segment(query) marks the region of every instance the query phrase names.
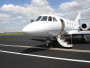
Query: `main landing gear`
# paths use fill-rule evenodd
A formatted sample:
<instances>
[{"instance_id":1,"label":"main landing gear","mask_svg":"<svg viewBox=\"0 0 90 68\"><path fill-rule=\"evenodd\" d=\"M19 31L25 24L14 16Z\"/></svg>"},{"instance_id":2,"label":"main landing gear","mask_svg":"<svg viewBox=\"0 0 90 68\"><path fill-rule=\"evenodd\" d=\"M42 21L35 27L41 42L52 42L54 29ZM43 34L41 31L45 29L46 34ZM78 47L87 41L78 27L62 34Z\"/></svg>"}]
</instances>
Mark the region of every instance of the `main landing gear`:
<instances>
[{"instance_id":1,"label":"main landing gear","mask_svg":"<svg viewBox=\"0 0 90 68\"><path fill-rule=\"evenodd\" d=\"M82 35L81 42L84 43L85 43L86 39L84 35Z\"/></svg>"}]
</instances>

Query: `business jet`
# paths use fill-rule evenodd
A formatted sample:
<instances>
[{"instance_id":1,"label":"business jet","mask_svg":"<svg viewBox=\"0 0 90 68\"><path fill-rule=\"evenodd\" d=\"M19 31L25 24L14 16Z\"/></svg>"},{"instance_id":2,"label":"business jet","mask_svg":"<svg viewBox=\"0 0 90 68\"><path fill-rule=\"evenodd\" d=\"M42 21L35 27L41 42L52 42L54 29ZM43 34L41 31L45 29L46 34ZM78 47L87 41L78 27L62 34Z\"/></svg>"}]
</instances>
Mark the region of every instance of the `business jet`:
<instances>
[{"instance_id":1,"label":"business jet","mask_svg":"<svg viewBox=\"0 0 90 68\"><path fill-rule=\"evenodd\" d=\"M74 22L63 18L61 17L49 14L40 15L37 19L23 28L22 31L25 35L27 35L37 38L35 37L46 38L47 40L46 46L49 46L50 40L51 38L56 39L58 44L59 44L59 46L66 48L72 48L73 46L73 44L66 41L65 42L64 35L70 35L72 40L72 36L81 35L81 41L85 42L86 39L84 35L89 34L90 34L89 27L89 25L85 23L84 23L80 25L80 22L79 22L81 18L80 15L81 14L80 11L76 18Z\"/></svg>"}]
</instances>

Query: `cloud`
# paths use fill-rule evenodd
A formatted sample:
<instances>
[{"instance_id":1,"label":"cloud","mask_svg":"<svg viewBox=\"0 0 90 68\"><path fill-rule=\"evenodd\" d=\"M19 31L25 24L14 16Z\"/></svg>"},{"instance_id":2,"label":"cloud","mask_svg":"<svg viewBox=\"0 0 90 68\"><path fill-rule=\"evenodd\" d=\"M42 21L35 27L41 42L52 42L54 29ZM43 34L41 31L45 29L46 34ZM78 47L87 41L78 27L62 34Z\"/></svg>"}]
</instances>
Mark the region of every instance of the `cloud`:
<instances>
[{"instance_id":1,"label":"cloud","mask_svg":"<svg viewBox=\"0 0 90 68\"><path fill-rule=\"evenodd\" d=\"M38 7L44 6L50 4L46 1L48 0L32 0L31 4L35 6L39 6Z\"/></svg>"},{"instance_id":2,"label":"cloud","mask_svg":"<svg viewBox=\"0 0 90 68\"><path fill-rule=\"evenodd\" d=\"M16 6L12 4L4 4L0 9L2 11L11 13L18 14L23 14L21 13L25 14L21 11L26 11L24 9L26 8L23 7L18 5Z\"/></svg>"},{"instance_id":3,"label":"cloud","mask_svg":"<svg viewBox=\"0 0 90 68\"><path fill-rule=\"evenodd\" d=\"M90 17L89 14L90 16L89 10L90 12L90 0L84 0L86 1L78 0L73 0L70 2L66 2L59 5L60 10L61 10L67 14L65 15L70 15L70 17L75 17L75 16L80 10L82 13L82 17ZM89 16L86 16L87 15Z\"/></svg>"},{"instance_id":4,"label":"cloud","mask_svg":"<svg viewBox=\"0 0 90 68\"><path fill-rule=\"evenodd\" d=\"M0 13L0 24L10 23L9 22L13 20L10 19L11 15L2 13Z\"/></svg>"},{"instance_id":5,"label":"cloud","mask_svg":"<svg viewBox=\"0 0 90 68\"><path fill-rule=\"evenodd\" d=\"M44 14L53 14L61 16L63 16L63 14L61 13L56 13L56 11L52 8L51 7L48 2L47 0L32 0L31 3L32 4L27 4L23 6L10 4L4 4L0 9L2 11L12 13L19 15L23 15L29 18L30 19L31 17L31 19L35 18L39 15Z\"/></svg>"},{"instance_id":6,"label":"cloud","mask_svg":"<svg viewBox=\"0 0 90 68\"><path fill-rule=\"evenodd\" d=\"M17 16L17 19L22 19L22 16Z\"/></svg>"},{"instance_id":7,"label":"cloud","mask_svg":"<svg viewBox=\"0 0 90 68\"><path fill-rule=\"evenodd\" d=\"M78 0L74 0L71 2L62 3L59 7L60 9L65 10L69 10L73 11L78 10L82 10L87 8L90 7L89 3L90 5L90 0L84 0L86 1Z\"/></svg>"},{"instance_id":8,"label":"cloud","mask_svg":"<svg viewBox=\"0 0 90 68\"><path fill-rule=\"evenodd\" d=\"M86 18L90 18L90 8L83 10L83 12L82 16Z\"/></svg>"},{"instance_id":9,"label":"cloud","mask_svg":"<svg viewBox=\"0 0 90 68\"><path fill-rule=\"evenodd\" d=\"M5 17L6 18L11 16L8 14L0 13L0 17Z\"/></svg>"}]
</instances>

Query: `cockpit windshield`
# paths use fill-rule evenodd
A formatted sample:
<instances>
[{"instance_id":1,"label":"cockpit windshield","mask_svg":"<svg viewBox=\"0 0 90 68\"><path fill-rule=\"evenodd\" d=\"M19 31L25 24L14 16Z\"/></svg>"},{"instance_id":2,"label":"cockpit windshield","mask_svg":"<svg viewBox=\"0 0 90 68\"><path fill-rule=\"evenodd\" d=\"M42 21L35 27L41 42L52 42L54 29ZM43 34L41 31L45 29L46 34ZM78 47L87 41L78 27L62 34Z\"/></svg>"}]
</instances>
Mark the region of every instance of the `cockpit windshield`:
<instances>
[{"instance_id":1,"label":"cockpit windshield","mask_svg":"<svg viewBox=\"0 0 90 68\"><path fill-rule=\"evenodd\" d=\"M48 21L51 22L49 21L54 22L58 20L54 17L48 16L40 16L35 20L38 21Z\"/></svg>"},{"instance_id":2,"label":"cockpit windshield","mask_svg":"<svg viewBox=\"0 0 90 68\"><path fill-rule=\"evenodd\" d=\"M50 15L48 18L48 21L52 21L52 17Z\"/></svg>"},{"instance_id":3,"label":"cockpit windshield","mask_svg":"<svg viewBox=\"0 0 90 68\"><path fill-rule=\"evenodd\" d=\"M47 16L43 16L41 20L42 21L47 21Z\"/></svg>"},{"instance_id":4,"label":"cockpit windshield","mask_svg":"<svg viewBox=\"0 0 90 68\"><path fill-rule=\"evenodd\" d=\"M38 21L40 20L42 16L40 16L35 20Z\"/></svg>"},{"instance_id":5,"label":"cockpit windshield","mask_svg":"<svg viewBox=\"0 0 90 68\"><path fill-rule=\"evenodd\" d=\"M55 17L53 17L53 21L57 21Z\"/></svg>"}]
</instances>

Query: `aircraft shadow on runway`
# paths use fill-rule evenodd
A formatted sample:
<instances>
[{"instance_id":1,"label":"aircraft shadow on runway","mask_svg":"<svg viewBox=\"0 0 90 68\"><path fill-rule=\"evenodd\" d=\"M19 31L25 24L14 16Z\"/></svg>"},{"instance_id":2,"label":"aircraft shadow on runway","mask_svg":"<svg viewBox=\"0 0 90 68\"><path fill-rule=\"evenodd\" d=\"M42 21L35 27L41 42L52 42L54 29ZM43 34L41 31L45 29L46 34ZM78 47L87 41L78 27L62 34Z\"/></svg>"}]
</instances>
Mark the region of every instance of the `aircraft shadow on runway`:
<instances>
[{"instance_id":1,"label":"aircraft shadow on runway","mask_svg":"<svg viewBox=\"0 0 90 68\"><path fill-rule=\"evenodd\" d=\"M48 50L49 49L41 48L35 48L31 47L33 48L29 48L21 52L22 53L28 53L26 54L30 53L39 52Z\"/></svg>"},{"instance_id":2,"label":"aircraft shadow on runway","mask_svg":"<svg viewBox=\"0 0 90 68\"><path fill-rule=\"evenodd\" d=\"M45 39L30 39L36 41L45 42L47 40Z\"/></svg>"},{"instance_id":3,"label":"aircraft shadow on runway","mask_svg":"<svg viewBox=\"0 0 90 68\"><path fill-rule=\"evenodd\" d=\"M81 39L79 38L72 38L72 44L90 44L90 41L88 40L87 39L85 43L81 42ZM45 42L46 39L30 39L36 41ZM66 38L66 42L67 40L70 44L71 42L71 38ZM57 43L58 43L58 42L57 41Z\"/></svg>"},{"instance_id":4,"label":"aircraft shadow on runway","mask_svg":"<svg viewBox=\"0 0 90 68\"><path fill-rule=\"evenodd\" d=\"M85 42L82 42L81 39L77 38L73 38L72 40L72 44L90 44L90 40L86 40ZM65 40L67 40L67 41L71 43L71 39L69 38Z\"/></svg>"}]
</instances>

